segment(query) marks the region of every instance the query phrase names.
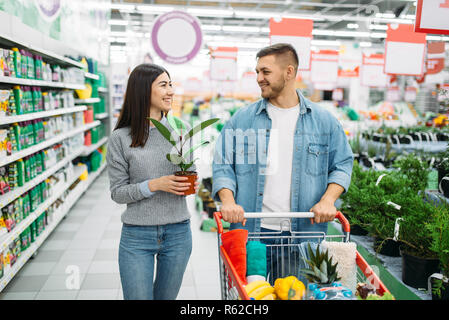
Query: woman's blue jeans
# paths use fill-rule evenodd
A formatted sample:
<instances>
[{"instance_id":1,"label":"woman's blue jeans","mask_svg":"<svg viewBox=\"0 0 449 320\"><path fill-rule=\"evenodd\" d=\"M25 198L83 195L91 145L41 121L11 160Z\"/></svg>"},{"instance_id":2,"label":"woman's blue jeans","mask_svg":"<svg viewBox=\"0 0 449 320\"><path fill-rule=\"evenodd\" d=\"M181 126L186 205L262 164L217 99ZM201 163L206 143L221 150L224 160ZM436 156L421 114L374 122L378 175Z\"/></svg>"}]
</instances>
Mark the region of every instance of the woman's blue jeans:
<instances>
[{"instance_id":1,"label":"woman's blue jeans","mask_svg":"<svg viewBox=\"0 0 449 320\"><path fill-rule=\"evenodd\" d=\"M119 268L124 300L173 300L177 297L182 281L183 277L192 249L192 237L189 219L179 223L156 226L142 226L123 224L119 249ZM156 274L154 278L154 270L155 260L157 261L156 266Z\"/></svg>"}]
</instances>

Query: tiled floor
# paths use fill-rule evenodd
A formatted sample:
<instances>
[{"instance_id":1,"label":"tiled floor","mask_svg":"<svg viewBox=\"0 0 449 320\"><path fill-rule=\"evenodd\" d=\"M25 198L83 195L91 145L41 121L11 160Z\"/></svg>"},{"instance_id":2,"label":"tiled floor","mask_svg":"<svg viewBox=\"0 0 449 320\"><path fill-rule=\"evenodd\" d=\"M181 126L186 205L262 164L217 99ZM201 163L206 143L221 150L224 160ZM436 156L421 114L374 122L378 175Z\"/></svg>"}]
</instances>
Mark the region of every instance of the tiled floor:
<instances>
[{"instance_id":1,"label":"tiled floor","mask_svg":"<svg viewBox=\"0 0 449 320\"><path fill-rule=\"evenodd\" d=\"M90 187L42 245L35 256L26 263L20 271L0 294L0 299L31 300L36 299L55 300L59 299L66 300L82 299L109 300L123 299L118 266L118 250L121 228L120 214L126 207L115 203L110 199L109 188L109 181L105 170ZM193 251L184 276L178 299L220 299L220 292L218 266L217 237L215 233L200 231L200 215L195 210L193 196L188 196L188 202L192 217L191 221L193 237Z\"/></svg>"}]
</instances>

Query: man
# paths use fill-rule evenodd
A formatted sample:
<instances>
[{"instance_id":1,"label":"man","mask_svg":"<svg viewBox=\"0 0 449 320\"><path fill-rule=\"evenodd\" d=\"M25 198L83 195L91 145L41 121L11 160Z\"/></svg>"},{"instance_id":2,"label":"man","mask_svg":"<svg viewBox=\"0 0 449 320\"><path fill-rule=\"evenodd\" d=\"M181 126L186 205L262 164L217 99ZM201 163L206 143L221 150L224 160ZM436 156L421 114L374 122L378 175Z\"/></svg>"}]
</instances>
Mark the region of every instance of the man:
<instances>
[{"instance_id":1,"label":"man","mask_svg":"<svg viewBox=\"0 0 449 320\"><path fill-rule=\"evenodd\" d=\"M214 199L222 202L221 211L224 220L231 223L231 229L244 228L251 232L263 232L269 230L278 230L288 234L292 231L311 232L327 232L327 223L335 218L336 212L335 202L344 191L349 188L353 162L352 152L340 123L326 110L304 98L300 91L295 89L295 82L298 65L298 57L294 48L288 44L276 44L259 50L257 57L257 81L261 89L262 99L237 111L225 125L217 141L213 165L213 186L212 195ZM313 212L314 219L293 219L285 221L279 218L250 219L246 221L242 215L246 212Z\"/></svg>"}]
</instances>

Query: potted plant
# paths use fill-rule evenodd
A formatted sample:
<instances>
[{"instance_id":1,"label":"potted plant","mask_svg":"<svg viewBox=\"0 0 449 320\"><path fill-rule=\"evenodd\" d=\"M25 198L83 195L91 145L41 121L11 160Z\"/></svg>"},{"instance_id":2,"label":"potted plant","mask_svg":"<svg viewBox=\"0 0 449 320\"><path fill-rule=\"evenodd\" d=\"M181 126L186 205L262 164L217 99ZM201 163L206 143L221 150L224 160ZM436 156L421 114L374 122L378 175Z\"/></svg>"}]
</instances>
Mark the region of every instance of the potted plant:
<instances>
[{"instance_id":1,"label":"potted plant","mask_svg":"<svg viewBox=\"0 0 449 320\"><path fill-rule=\"evenodd\" d=\"M437 211L434 220L426 224L426 226L432 237L432 243L430 248L438 257L440 264L441 271L438 275L434 275L431 279L432 295L432 300L449 300L449 206L446 202L437 207Z\"/></svg>"},{"instance_id":2,"label":"potted plant","mask_svg":"<svg viewBox=\"0 0 449 320\"><path fill-rule=\"evenodd\" d=\"M202 131L202 130L220 120L219 118L215 118L207 120L188 130L187 125L179 118L168 113L167 117L169 129L160 122L155 119L149 118L153 124L166 140L172 144L176 152L166 154L167 160L180 167L180 171L173 173L177 176L187 177L191 187L183 195L187 195L195 193L194 184L197 178L197 173L194 171L188 171L194 163L196 159L192 160L193 152L200 147L209 143L209 141L202 140L201 142L185 151L187 142L191 142L192 137L197 133Z\"/></svg>"},{"instance_id":3,"label":"potted plant","mask_svg":"<svg viewBox=\"0 0 449 320\"><path fill-rule=\"evenodd\" d=\"M417 194L415 195L410 195L404 208L403 220L400 222L399 235L399 239L402 243L401 247L402 265L402 281L409 286L416 288L427 288L429 276L439 271L439 261L435 252L431 250L433 238L431 234L426 226L429 222L433 224L437 210L425 194L423 202L423 196Z\"/></svg>"}]
</instances>

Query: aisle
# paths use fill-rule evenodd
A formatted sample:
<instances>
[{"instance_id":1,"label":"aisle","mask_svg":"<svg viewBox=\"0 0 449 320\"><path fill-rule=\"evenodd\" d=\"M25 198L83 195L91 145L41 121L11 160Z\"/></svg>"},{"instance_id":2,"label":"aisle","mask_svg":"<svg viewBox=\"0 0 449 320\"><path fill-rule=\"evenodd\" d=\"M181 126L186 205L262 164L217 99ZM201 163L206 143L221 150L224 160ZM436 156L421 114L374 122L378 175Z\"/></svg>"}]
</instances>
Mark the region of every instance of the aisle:
<instances>
[{"instance_id":1,"label":"aisle","mask_svg":"<svg viewBox=\"0 0 449 320\"><path fill-rule=\"evenodd\" d=\"M118 300L123 299L118 266L118 248L121 229L120 215L125 206L114 203L110 198L107 171L105 170L96 180L42 245L34 258L30 259L0 294L0 299L31 300L52 300L61 299L65 300L84 299L107 300ZM204 232L200 231L200 218L194 207L194 197L188 197L188 204L192 215L193 251L182 284L178 299L220 299L217 247L217 238L215 233Z\"/></svg>"}]
</instances>

